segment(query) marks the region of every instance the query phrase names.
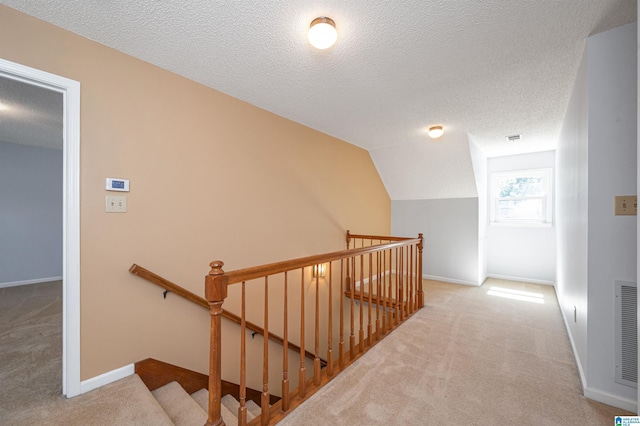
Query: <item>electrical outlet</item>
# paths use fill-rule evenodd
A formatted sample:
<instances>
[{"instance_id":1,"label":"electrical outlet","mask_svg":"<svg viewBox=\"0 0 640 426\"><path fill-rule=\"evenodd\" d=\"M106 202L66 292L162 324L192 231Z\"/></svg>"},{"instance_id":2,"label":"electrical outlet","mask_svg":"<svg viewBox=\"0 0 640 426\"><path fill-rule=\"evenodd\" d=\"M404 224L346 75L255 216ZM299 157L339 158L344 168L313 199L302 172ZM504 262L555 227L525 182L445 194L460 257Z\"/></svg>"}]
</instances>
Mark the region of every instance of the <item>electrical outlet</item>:
<instances>
[{"instance_id":1,"label":"electrical outlet","mask_svg":"<svg viewBox=\"0 0 640 426\"><path fill-rule=\"evenodd\" d=\"M127 210L127 202L126 196L114 196L106 195L106 212L111 213L125 213Z\"/></svg>"},{"instance_id":2,"label":"electrical outlet","mask_svg":"<svg viewBox=\"0 0 640 426\"><path fill-rule=\"evenodd\" d=\"M615 215L637 215L637 195L631 195L629 196L615 196Z\"/></svg>"}]
</instances>

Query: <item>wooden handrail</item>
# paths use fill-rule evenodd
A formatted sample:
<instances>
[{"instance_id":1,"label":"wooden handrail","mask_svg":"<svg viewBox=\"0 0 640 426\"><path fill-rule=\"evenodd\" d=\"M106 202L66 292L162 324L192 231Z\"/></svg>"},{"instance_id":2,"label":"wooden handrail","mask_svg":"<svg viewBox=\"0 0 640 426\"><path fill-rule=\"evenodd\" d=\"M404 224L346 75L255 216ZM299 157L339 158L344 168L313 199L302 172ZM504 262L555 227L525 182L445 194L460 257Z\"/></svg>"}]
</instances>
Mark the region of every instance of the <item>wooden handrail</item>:
<instances>
[{"instance_id":1,"label":"wooden handrail","mask_svg":"<svg viewBox=\"0 0 640 426\"><path fill-rule=\"evenodd\" d=\"M367 235L357 234L353 234L347 231L347 239L366 239L370 240L391 241L405 241L415 239L411 237L401 237L387 236Z\"/></svg>"},{"instance_id":2,"label":"wooden handrail","mask_svg":"<svg viewBox=\"0 0 640 426\"><path fill-rule=\"evenodd\" d=\"M134 263L129 269L129 272L170 291L199 305L209 310L209 305L206 299L197 295L174 283L156 274L141 266Z\"/></svg>"},{"instance_id":3,"label":"wooden handrail","mask_svg":"<svg viewBox=\"0 0 640 426\"><path fill-rule=\"evenodd\" d=\"M197 295L174 283L156 274L141 266L134 263L129 269L129 272L142 278L182 297L206 309L209 311L210 307L206 299ZM242 321L240 317L230 312L223 309L222 316L240 325ZM260 327L252 322L246 321L246 328L260 335L264 336L264 330ZM281 345L284 343L284 338L269 332L268 339ZM300 347L288 341L289 350L299 351ZM309 351L305 351L306 357L312 360L315 360L315 355ZM326 365L326 360L320 360L323 367Z\"/></svg>"},{"instance_id":4,"label":"wooden handrail","mask_svg":"<svg viewBox=\"0 0 640 426\"><path fill-rule=\"evenodd\" d=\"M292 270L311 266L362 255L421 243L421 238L405 239L395 242L364 247L344 250L334 252L267 264L255 267L246 268L224 273L228 285L236 284L241 282L286 272Z\"/></svg>"}]
</instances>

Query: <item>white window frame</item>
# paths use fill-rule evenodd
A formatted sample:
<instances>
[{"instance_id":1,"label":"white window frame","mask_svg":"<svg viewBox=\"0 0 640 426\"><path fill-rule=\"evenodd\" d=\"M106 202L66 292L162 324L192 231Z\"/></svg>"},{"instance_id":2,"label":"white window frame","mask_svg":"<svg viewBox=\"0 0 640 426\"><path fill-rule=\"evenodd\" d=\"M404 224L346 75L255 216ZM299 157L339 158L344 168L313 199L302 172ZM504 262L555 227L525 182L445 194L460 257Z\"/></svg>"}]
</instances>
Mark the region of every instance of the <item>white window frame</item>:
<instances>
[{"instance_id":1,"label":"white window frame","mask_svg":"<svg viewBox=\"0 0 640 426\"><path fill-rule=\"evenodd\" d=\"M491 208L490 215L490 220L492 225L516 226L541 226L548 227L552 226L553 220L553 168L539 168L537 169L526 169L496 172L490 173L490 204ZM498 187L499 181L505 177L517 178L522 177L542 177L544 186L546 187L545 194L540 196L510 197L499 197L500 188ZM525 200L528 199L542 199L543 213L544 217L540 220L532 220L508 219L499 217L499 202L505 200Z\"/></svg>"}]
</instances>

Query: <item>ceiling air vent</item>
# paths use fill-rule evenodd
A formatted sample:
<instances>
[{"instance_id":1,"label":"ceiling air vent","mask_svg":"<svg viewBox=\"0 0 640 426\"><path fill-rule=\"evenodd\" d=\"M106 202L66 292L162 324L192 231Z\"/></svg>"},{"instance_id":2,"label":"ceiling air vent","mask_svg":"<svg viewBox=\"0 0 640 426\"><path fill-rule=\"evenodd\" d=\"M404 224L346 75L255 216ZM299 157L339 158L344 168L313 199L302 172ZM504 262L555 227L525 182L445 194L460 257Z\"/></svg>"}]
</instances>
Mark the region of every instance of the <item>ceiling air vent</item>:
<instances>
[{"instance_id":1,"label":"ceiling air vent","mask_svg":"<svg viewBox=\"0 0 640 426\"><path fill-rule=\"evenodd\" d=\"M522 136L521 134L519 134L515 135L507 136L506 138L509 142L513 142L521 140Z\"/></svg>"}]
</instances>

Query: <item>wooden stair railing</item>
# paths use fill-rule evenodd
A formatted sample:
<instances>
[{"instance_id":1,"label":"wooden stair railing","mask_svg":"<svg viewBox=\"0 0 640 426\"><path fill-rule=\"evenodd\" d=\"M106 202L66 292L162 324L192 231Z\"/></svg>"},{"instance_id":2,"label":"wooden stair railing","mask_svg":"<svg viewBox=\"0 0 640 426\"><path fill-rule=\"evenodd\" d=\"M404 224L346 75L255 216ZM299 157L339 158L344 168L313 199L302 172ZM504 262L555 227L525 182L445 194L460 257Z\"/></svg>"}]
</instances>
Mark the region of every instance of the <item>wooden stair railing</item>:
<instances>
[{"instance_id":1,"label":"wooden stair railing","mask_svg":"<svg viewBox=\"0 0 640 426\"><path fill-rule=\"evenodd\" d=\"M209 306L207 300L172 282L164 278L137 264L134 264L129 268L129 272L142 278L163 288L167 291L172 292L208 310ZM241 325L241 318L229 311L223 310L221 316ZM250 322L246 322L246 328L260 335L264 336L264 330L259 326ZM270 333L268 339L281 345L284 345L284 339L277 335ZM289 342L288 345L290 350L299 351L299 346ZM315 359L315 355L308 351L304 352L309 359ZM321 366L325 367L327 363L325 360L321 360Z\"/></svg>"},{"instance_id":2,"label":"wooden stair railing","mask_svg":"<svg viewBox=\"0 0 640 426\"><path fill-rule=\"evenodd\" d=\"M240 407L238 411L239 425L275 424L407 319L424 305L422 282L422 233L416 238L383 237L350 234L347 230L347 244L354 238L370 242L345 250L226 272L222 261L210 262L211 270L205 278L205 295L211 311L209 395L209 414L207 425L218 426L224 424L221 417L221 358L222 344L221 327L222 307L230 285L240 285L242 298L240 320ZM247 424L244 416L246 399L247 367L245 349L246 297L262 296L264 333L269 337L270 310L270 289L274 286L282 287L282 300L277 303L276 312L282 316L283 338L283 366L281 384L281 400L270 407L266 403L270 397L269 368L269 348L264 339L262 369L262 415ZM287 346L291 347L288 338L290 293L300 295L293 298L299 300L300 348L300 363L297 369L298 385L291 392ZM320 338L320 292L326 305L326 337ZM313 341L314 353L313 369L308 372L305 362L307 340ZM360 302L357 307L352 296L348 305L343 302L346 289L353 289ZM327 369L320 369L320 343L326 346ZM305 313L306 306L313 306L310 313ZM324 279L321 273L322 269L327 270ZM305 301L309 297L313 298L308 305ZM356 339L356 322L359 328ZM337 345L337 357L333 352ZM321 287L321 278L326 287ZM334 291L339 297L333 298Z\"/></svg>"}]
</instances>

